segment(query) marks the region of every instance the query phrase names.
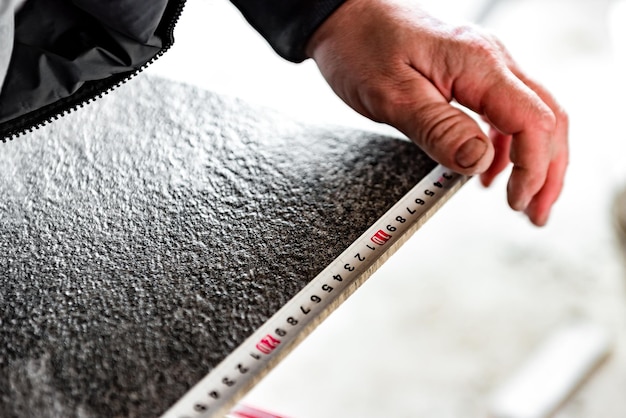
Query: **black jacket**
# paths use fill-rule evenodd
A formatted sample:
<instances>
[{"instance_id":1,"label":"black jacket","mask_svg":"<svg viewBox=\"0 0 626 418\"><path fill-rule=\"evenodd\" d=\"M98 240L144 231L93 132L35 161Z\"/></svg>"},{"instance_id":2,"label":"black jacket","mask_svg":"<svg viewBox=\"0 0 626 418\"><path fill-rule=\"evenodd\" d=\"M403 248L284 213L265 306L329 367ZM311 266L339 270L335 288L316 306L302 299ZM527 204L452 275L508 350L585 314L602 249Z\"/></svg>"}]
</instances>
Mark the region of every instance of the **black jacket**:
<instances>
[{"instance_id":1,"label":"black jacket","mask_svg":"<svg viewBox=\"0 0 626 418\"><path fill-rule=\"evenodd\" d=\"M186 0L111 0L104 2L100 0L29 0L16 16L15 43L10 65L0 96L0 136L2 140L10 139L50 121L102 95L130 78L163 53L173 44L173 31ZM266 39L279 55L293 62L300 62L306 58L304 48L315 29L346 0L232 0L252 26Z\"/></svg>"}]
</instances>

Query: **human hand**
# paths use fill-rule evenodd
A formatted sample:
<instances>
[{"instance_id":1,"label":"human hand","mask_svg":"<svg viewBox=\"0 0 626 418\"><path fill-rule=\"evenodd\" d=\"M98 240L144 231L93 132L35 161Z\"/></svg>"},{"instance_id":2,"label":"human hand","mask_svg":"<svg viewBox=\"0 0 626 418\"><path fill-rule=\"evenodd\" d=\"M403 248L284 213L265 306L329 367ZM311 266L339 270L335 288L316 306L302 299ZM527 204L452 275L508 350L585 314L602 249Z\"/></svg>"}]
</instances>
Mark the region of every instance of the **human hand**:
<instances>
[{"instance_id":1,"label":"human hand","mask_svg":"<svg viewBox=\"0 0 626 418\"><path fill-rule=\"evenodd\" d=\"M430 16L416 4L399 0L348 0L324 22L309 41L306 53L315 60L321 72L335 92L351 107L370 119L392 125L409 137L433 159L452 170L468 175L480 174L481 182L487 187L512 161L513 165L507 188L508 202L514 210L523 211L535 225L545 225L552 206L560 194L568 160L568 117L548 91L525 75L496 38L470 26L451 26ZM478 124L462 110L451 105L453 100L479 114L490 126L490 134L485 134Z\"/></svg>"}]
</instances>

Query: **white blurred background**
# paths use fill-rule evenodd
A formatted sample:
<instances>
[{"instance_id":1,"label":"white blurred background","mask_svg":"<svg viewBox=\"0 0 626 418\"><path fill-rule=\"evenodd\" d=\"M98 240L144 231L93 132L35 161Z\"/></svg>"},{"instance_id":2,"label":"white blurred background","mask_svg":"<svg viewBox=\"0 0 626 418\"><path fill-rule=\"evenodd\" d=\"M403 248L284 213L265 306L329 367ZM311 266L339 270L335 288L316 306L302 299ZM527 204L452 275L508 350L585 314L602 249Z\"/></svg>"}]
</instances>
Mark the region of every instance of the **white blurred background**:
<instances>
[{"instance_id":1,"label":"white blurred background","mask_svg":"<svg viewBox=\"0 0 626 418\"><path fill-rule=\"evenodd\" d=\"M474 180L468 184L392 258L249 394L245 403L292 417L487 417L491 393L525 361L536 346L562 326L578 319L590 320L611 334L611 356L557 413L556 417L626 417L626 274L612 224L611 205L615 193L626 181L626 110L622 98L626 90L626 1L594 0L426 0L421 2L442 19L460 21L478 19L501 38L523 69L550 89L570 114L571 161L565 189L547 227L537 228L506 206L504 177L486 191ZM147 71L268 106L313 123L338 124L392 133L392 129L367 121L346 107L329 89L311 61L296 65L281 60L225 0L189 0L176 33L177 44Z\"/></svg>"}]
</instances>

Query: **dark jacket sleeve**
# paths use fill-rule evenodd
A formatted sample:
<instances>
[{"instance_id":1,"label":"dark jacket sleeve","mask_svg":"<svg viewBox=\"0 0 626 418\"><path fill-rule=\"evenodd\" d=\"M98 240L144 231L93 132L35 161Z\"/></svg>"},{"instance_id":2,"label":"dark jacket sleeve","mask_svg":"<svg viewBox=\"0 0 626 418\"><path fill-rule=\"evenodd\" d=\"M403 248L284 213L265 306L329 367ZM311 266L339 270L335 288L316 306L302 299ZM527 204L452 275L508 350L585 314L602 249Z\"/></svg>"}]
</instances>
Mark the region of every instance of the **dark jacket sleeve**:
<instances>
[{"instance_id":1,"label":"dark jacket sleeve","mask_svg":"<svg viewBox=\"0 0 626 418\"><path fill-rule=\"evenodd\" d=\"M87 103L126 81L169 48L173 42L173 30L186 0L107 0L28 0L15 17L15 42L5 81L0 92L0 141L17 136ZM347 0L232 0L251 24L282 57L298 63L306 58L305 49L308 40L321 23Z\"/></svg>"},{"instance_id":2,"label":"dark jacket sleeve","mask_svg":"<svg viewBox=\"0 0 626 418\"><path fill-rule=\"evenodd\" d=\"M185 0L110 0L106 2L95 0L28 0L15 17L15 42L5 82L0 93L0 139L13 137L33 127L38 126L90 101L128 79L166 49L173 41L172 29Z\"/></svg>"},{"instance_id":3,"label":"dark jacket sleeve","mask_svg":"<svg viewBox=\"0 0 626 418\"><path fill-rule=\"evenodd\" d=\"M280 56L292 62L300 62L307 58L305 52L306 45L309 39L315 31L339 6L347 0L276 0L272 1L262 0L230 0L237 7L252 26L263 36Z\"/></svg>"}]
</instances>

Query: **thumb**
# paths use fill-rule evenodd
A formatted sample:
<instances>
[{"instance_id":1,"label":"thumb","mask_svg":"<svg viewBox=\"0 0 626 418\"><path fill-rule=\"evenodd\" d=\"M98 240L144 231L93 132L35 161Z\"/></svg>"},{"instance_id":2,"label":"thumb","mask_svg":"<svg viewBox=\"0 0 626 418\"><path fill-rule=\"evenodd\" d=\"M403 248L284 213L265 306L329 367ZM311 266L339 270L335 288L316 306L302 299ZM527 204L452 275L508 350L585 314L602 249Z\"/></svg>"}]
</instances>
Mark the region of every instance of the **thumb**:
<instances>
[{"instance_id":1,"label":"thumb","mask_svg":"<svg viewBox=\"0 0 626 418\"><path fill-rule=\"evenodd\" d=\"M472 175L485 172L490 166L494 157L493 145L476 121L460 109L451 105L448 101L432 83L424 77L419 75L410 83L410 91L405 91L400 94L400 104L384 105L388 110L383 112L385 121L398 129L406 135L434 160L450 169L463 174Z\"/></svg>"}]
</instances>

